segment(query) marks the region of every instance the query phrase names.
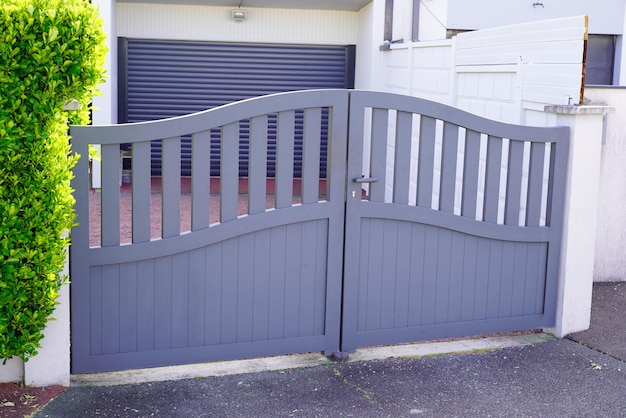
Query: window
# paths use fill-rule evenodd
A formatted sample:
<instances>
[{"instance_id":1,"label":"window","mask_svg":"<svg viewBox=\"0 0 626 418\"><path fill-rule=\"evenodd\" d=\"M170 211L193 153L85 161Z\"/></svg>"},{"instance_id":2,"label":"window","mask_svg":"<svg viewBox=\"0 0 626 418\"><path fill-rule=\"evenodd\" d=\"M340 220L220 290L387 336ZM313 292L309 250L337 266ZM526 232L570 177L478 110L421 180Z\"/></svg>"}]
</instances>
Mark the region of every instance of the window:
<instances>
[{"instance_id":1,"label":"window","mask_svg":"<svg viewBox=\"0 0 626 418\"><path fill-rule=\"evenodd\" d=\"M613 35L590 35L588 37L586 57L586 66L585 85L613 85L614 62L616 37Z\"/></svg>"}]
</instances>

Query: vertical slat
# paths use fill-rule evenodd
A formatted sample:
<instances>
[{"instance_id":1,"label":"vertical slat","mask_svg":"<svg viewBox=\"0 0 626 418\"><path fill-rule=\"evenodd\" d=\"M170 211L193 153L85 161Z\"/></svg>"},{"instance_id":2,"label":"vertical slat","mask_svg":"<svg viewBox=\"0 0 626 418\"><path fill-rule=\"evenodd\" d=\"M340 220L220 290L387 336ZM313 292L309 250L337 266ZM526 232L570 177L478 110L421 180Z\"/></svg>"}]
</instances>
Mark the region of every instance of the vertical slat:
<instances>
[{"instance_id":1,"label":"vertical slat","mask_svg":"<svg viewBox=\"0 0 626 418\"><path fill-rule=\"evenodd\" d=\"M118 143L111 145L102 145L101 153L102 155L102 165L108 169L102 171L101 209L102 235L102 247L120 245L120 152Z\"/></svg>"},{"instance_id":2,"label":"vertical slat","mask_svg":"<svg viewBox=\"0 0 626 418\"><path fill-rule=\"evenodd\" d=\"M220 195L221 201L220 218L221 222L227 222L236 219L238 214L238 189L239 159L239 122L226 125L222 127L220 171L221 175L220 182Z\"/></svg>"},{"instance_id":3,"label":"vertical slat","mask_svg":"<svg viewBox=\"0 0 626 418\"><path fill-rule=\"evenodd\" d=\"M371 219L369 227L369 258L367 261L367 273L365 277L367 288L367 305L364 307L366 311L366 330L372 330L379 329L381 325L381 299L383 283L382 279L383 275L382 256L384 250L383 239L383 233L384 229L383 220L379 219Z\"/></svg>"},{"instance_id":4,"label":"vertical slat","mask_svg":"<svg viewBox=\"0 0 626 418\"><path fill-rule=\"evenodd\" d=\"M394 327L404 327L408 326L408 316L410 300L409 295L411 276L411 264L412 239L411 223L401 222L398 229L397 246L397 252L395 261L396 277L394 313Z\"/></svg>"},{"instance_id":5,"label":"vertical slat","mask_svg":"<svg viewBox=\"0 0 626 418\"><path fill-rule=\"evenodd\" d=\"M211 132L208 130L192 134L192 190L191 229L194 231L208 227L210 223L209 210L210 212L210 150Z\"/></svg>"},{"instance_id":6,"label":"vertical slat","mask_svg":"<svg viewBox=\"0 0 626 418\"><path fill-rule=\"evenodd\" d=\"M155 327L154 337L155 343L154 347L156 350L163 349L171 349L172 325L172 258L169 256L160 258L155 260L155 284L154 289L155 313L154 317Z\"/></svg>"},{"instance_id":7,"label":"vertical slat","mask_svg":"<svg viewBox=\"0 0 626 418\"><path fill-rule=\"evenodd\" d=\"M238 265L237 261L239 256L238 239L233 238L223 242L222 262L221 293L221 338L220 342L223 344L235 343L237 340L237 329L238 281Z\"/></svg>"},{"instance_id":8,"label":"vertical slat","mask_svg":"<svg viewBox=\"0 0 626 418\"><path fill-rule=\"evenodd\" d=\"M283 320L285 313L285 289L286 271L285 273L287 235L285 226L272 228L271 232L270 275L270 279L269 328L269 339L278 339L284 337L284 327Z\"/></svg>"},{"instance_id":9,"label":"vertical slat","mask_svg":"<svg viewBox=\"0 0 626 418\"><path fill-rule=\"evenodd\" d=\"M261 213L265 211L266 205L267 147L267 115L252 118L250 124L250 147L248 189L249 207L249 214Z\"/></svg>"},{"instance_id":10,"label":"vertical slat","mask_svg":"<svg viewBox=\"0 0 626 418\"><path fill-rule=\"evenodd\" d=\"M150 210L151 202L150 142L133 143L132 150L132 243L150 242L151 222Z\"/></svg>"},{"instance_id":11,"label":"vertical slat","mask_svg":"<svg viewBox=\"0 0 626 418\"><path fill-rule=\"evenodd\" d=\"M412 126L413 113L397 111L397 115L395 149L394 178L393 187L393 202L400 204L408 204L409 192L411 152Z\"/></svg>"},{"instance_id":12,"label":"vertical slat","mask_svg":"<svg viewBox=\"0 0 626 418\"><path fill-rule=\"evenodd\" d=\"M315 291L314 295L315 303L315 322L314 335L329 335L331 330L325 330L324 326L326 318L327 299L326 296L328 276L328 259L327 255L329 250L329 245L328 220L319 220L317 223L316 274Z\"/></svg>"},{"instance_id":13,"label":"vertical slat","mask_svg":"<svg viewBox=\"0 0 626 418\"><path fill-rule=\"evenodd\" d=\"M370 184L369 196L369 200L373 202L383 202L385 197L386 172L387 158L387 140L388 118L388 109L372 108L372 115L371 147L370 152L370 177L378 178L378 182Z\"/></svg>"},{"instance_id":14,"label":"vertical slat","mask_svg":"<svg viewBox=\"0 0 626 418\"><path fill-rule=\"evenodd\" d=\"M310 108L305 110L304 117L303 157L302 182L302 202L305 204L317 202L319 200L320 158L321 134L321 108Z\"/></svg>"},{"instance_id":15,"label":"vertical slat","mask_svg":"<svg viewBox=\"0 0 626 418\"><path fill-rule=\"evenodd\" d=\"M487 319L487 294L489 286L489 268L490 240L482 238L479 238L477 244L476 283L473 302L474 308L474 319L477 320Z\"/></svg>"},{"instance_id":16,"label":"vertical slat","mask_svg":"<svg viewBox=\"0 0 626 418\"><path fill-rule=\"evenodd\" d=\"M503 242L492 240L490 243L489 255L488 274L487 305L487 319L498 318L499 314L500 293L501 283L501 274L503 266Z\"/></svg>"},{"instance_id":17,"label":"vertical slat","mask_svg":"<svg viewBox=\"0 0 626 418\"><path fill-rule=\"evenodd\" d=\"M532 315L537 313L536 308L536 296L542 286L540 283L544 278L544 270L541 269L541 247L537 243L532 245L529 245L526 272L526 277L524 293L524 315Z\"/></svg>"},{"instance_id":18,"label":"vertical slat","mask_svg":"<svg viewBox=\"0 0 626 418\"><path fill-rule=\"evenodd\" d=\"M221 339L222 317L222 263L223 243L216 243L206 248L206 260L205 269L206 273L205 298L205 322L204 341L206 345L216 345L220 343Z\"/></svg>"},{"instance_id":19,"label":"vertical slat","mask_svg":"<svg viewBox=\"0 0 626 418\"><path fill-rule=\"evenodd\" d=\"M546 274L546 268L548 251L547 247L547 243L540 243L536 245L539 249L538 267L537 286L535 297L535 313L545 313L546 287L546 283L547 279Z\"/></svg>"},{"instance_id":20,"label":"vertical slat","mask_svg":"<svg viewBox=\"0 0 626 418\"><path fill-rule=\"evenodd\" d=\"M461 321L462 315L462 302L463 298L465 265L466 261L465 256L465 235L455 232L452 235L450 267L450 283L448 305L448 313L447 322L457 322Z\"/></svg>"},{"instance_id":21,"label":"vertical slat","mask_svg":"<svg viewBox=\"0 0 626 418\"><path fill-rule=\"evenodd\" d=\"M102 317L103 313L102 308L102 267L99 266L90 268L89 281L89 300L88 304L89 312L89 329L85 330L88 334L90 339L89 344L89 355L98 355L102 354Z\"/></svg>"},{"instance_id":22,"label":"vertical slat","mask_svg":"<svg viewBox=\"0 0 626 418\"><path fill-rule=\"evenodd\" d=\"M102 354L114 354L119 353L120 337L120 272L118 264L110 266L103 266L102 273Z\"/></svg>"},{"instance_id":23,"label":"vertical slat","mask_svg":"<svg viewBox=\"0 0 626 418\"><path fill-rule=\"evenodd\" d=\"M480 160L480 140L481 136L479 132L466 130L464 159L463 172L463 183L461 207L461 215L472 219L476 219L476 213L478 193L478 184Z\"/></svg>"},{"instance_id":24,"label":"vertical slat","mask_svg":"<svg viewBox=\"0 0 626 418\"><path fill-rule=\"evenodd\" d=\"M119 295L120 301L120 334L123 338L120 338L120 352L133 352L137 351L138 325L137 321L138 317L138 296L137 263L128 263L120 265L120 281L119 285L120 289Z\"/></svg>"},{"instance_id":25,"label":"vertical slat","mask_svg":"<svg viewBox=\"0 0 626 418\"><path fill-rule=\"evenodd\" d=\"M526 217L526 226L539 226L542 213L541 209L544 171L545 143L532 143L530 151L529 177L528 186Z\"/></svg>"},{"instance_id":26,"label":"vertical slat","mask_svg":"<svg viewBox=\"0 0 626 418\"><path fill-rule=\"evenodd\" d=\"M293 201L293 184L294 136L295 111L286 111L279 114L277 126L278 130L277 135L277 154L276 185L276 209L292 206Z\"/></svg>"},{"instance_id":27,"label":"vertical slat","mask_svg":"<svg viewBox=\"0 0 626 418\"><path fill-rule=\"evenodd\" d=\"M189 252L189 303L188 310L189 314L188 337L188 344L190 347L201 346L204 344L205 316L206 268L206 252L205 248L200 248Z\"/></svg>"},{"instance_id":28,"label":"vertical slat","mask_svg":"<svg viewBox=\"0 0 626 418\"><path fill-rule=\"evenodd\" d=\"M349 157L347 153L348 131L348 124L349 110L348 105L350 92L344 91L341 95L337 95L332 107L329 107L328 122L327 157L326 199L331 202L345 201L346 185L346 162ZM334 267L334 260L340 263L338 254L334 253L329 262ZM332 236L343 237L342 233L333 228ZM337 313L335 307L329 305L328 312ZM332 221L343 224L343 217ZM360 158L362 162L362 145L356 149L360 149ZM362 120L364 110L360 109L360 119ZM329 325L328 329L333 328L338 328L338 325L332 326ZM363 132L363 125L361 124L360 129L354 129ZM327 317L331 318L332 314Z\"/></svg>"},{"instance_id":29,"label":"vertical slat","mask_svg":"<svg viewBox=\"0 0 626 418\"><path fill-rule=\"evenodd\" d=\"M155 260L146 260L138 262L137 272L138 278L138 296L137 305L138 318L137 323L138 331L138 338L137 347L138 351L148 351L154 349L155 337L155 328L157 325L155 321Z\"/></svg>"},{"instance_id":30,"label":"vertical slat","mask_svg":"<svg viewBox=\"0 0 626 418\"><path fill-rule=\"evenodd\" d=\"M415 326L420 325L422 321L423 294L424 273L426 240L426 227L422 224L417 224L413 223L411 226L411 257L410 272L409 297L408 326Z\"/></svg>"},{"instance_id":31,"label":"vertical slat","mask_svg":"<svg viewBox=\"0 0 626 418\"><path fill-rule=\"evenodd\" d=\"M286 249L285 270L286 274L285 293L284 329L286 338L292 338L300 336L299 327L300 305L300 292L302 277L302 273L301 269L302 263L302 245L303 241L302 228L302 224L291 224L286 227L287 238Z\"/></svg>"},{"instance_id":32,"label":"vertical slat","mask_svg":"<svg viewBox=\"0 0 626 418\"><path fill-rule=\"evenodd\" d=\"M521 195L523 168L524 143L521 141L510 141L506 194L506 199L504 223L507 225L518 226L519 224Z\"/></svg>"},{"instance_id":33,"label":"vertical slat","mask_svg":"<svg viewBox=\"0 0 626 418\"><path fill-rule=\"evenodd\" d=\"M553 198L555 179L556 153L556 144L550 142L548 150L549 154L550 153L549 157L548 178L546 210L545 219L545 226L552 226L552 216Z\"/></svg>"},{"instance_id":34,"label":"vertical slat","mask_svg":"<svg viewBox=\"0 0 626 418\"><path fill-rule=\"evenodd\" d=\"M172 348L182 348L187 347L188 343L189 327L189 252L184 252L172 256L172 287L171 291L172 307Z\"/></svg>"},{"instance_id":35,"label":"vertical slat","mask_svg":"<svg viewBox=\"0 0 626 418\"><path fill-rule=\"evenodd\" d=\"M315 331L315 291L317 275L316 274L317 243L318 239L317 234L317 225L315 221L310 221L302 224L302 251L301 282L299 298L300 302L299 323L300 336L313 336Z\"/></svg>"},{"instance_id":36,"label":"vertical slat","mask_svg":"<svg viewBox=\"0 0 626 418\"><path fill-rule=\"evenodd\" d=\"M376 256L382 258L382 263L381 280L382 286L380 290L381 307L380 316L380 327L383 329L393 329L395 320L394 316L395 310L395 301L397 281L397 266L398 240L398 225L399 221L393 220L383 220L383 236L379 238L383 242L382 251Z\"/></svg>"},{"instance_id":37,"label":"vertical slat","mask_svg":"<svg viewBox=\"0 0 626 418\"><path fill-rule=\"evenodd\" d=\"M524 313L524 298L526 282L526 276L528 260L528 243L515 243L515 251L514 260L515 266L513 274L513 298L511 308L511 316L522 316Z\"/></svg>"},{"instance_id":38,"label":"vertical slat","mask_svg":"<svg viewBox=\"0 0 626 418\"><path fill-rule=\"evenodd\" d=\"M447 229L441 228L438 230L437 263L436 285L435 300L435 323L446 323L448 316L449 307L450 277L452 258L452 232Z\"/></svg>"},{"instance_id":39,"label":"vertical slat","mask_svg":"<svg viewBox=\"0 0 626 418\"><path fill-rule=\"evenodd\" d=\"M435 323L436 305L437 273L437 249L439 246L439 236L437 228L430 226L426 226L425 235L425 239L426 245L424 249L423 271L424 275L423 292L421 296L422 300L422 311L421 315L422 319L421 325L431 325Z\"/></svg>"},{"instance_id":40,"label":"vertical slat","mask_svg":"<svg viewBox=\"0 0 626 418\"><path fill-rule=\"evenodd\" d=\"M487 146L487 156L485 180L484 206L483 213L483 220L492 223L497 223L500 191L500 185L502 150L502 139L498 137L489 136Z\"/></svg>"},{"instance_id":41,"label":"vertical slat","mask_svg":"<svg viewBox=\"0 0 626 418\"><path fill-rule=\"evenodd\" d=\"M475 318L474 308L477 276L478 260L478 237L466 236L464 239L464 246L463 273L462 296L460 306L461 304L461 320L465 321L469 321Z\"/></svg>"},{"instance_id":42,"label":"vertical slat","mask_svg":"<svg viewBox=\"0 0 626 418\"><path fill-rule=\"evenodd\" d=\"M432 205L434 168L435 144L436 126L436 120L425 116L421 116L420 121L419 155L418 160L418 169L417 192L416 202L417 206L430 208Z\"/></svg>"},{"instance_id":43,"label":"vertical slat","mask_svg":"<svg viewBox=\"0 0 626 418\"><path fill-rule=\"evenodd\" d=\"M458 148L458 135L459 126L446 122L445 121L443 129L442 159L441 170L441 175L439 201L439 206L440 210L450 213L454 212L456 181L457 158Z\"/></svg>"},{"instance_id":44,"label":"vertical slat","mask_svg":"<svg viewBox=\"0 0 626 418\"><path fill-rule=\"evenodd\" d=\"M358 275L359 279L357 286L357 330L367 330L368 285L369 261L371 259L369 251L371 239L369 239L372 219L365 218L361 220L360 227L360 234L359 251L358 253L360 262L358 263L359 273ZM362 264L364 268L360 268Z\"/></svg>"},{"instance_id":45,"label":"vertical slat","mask_svg":"<svg viewBox=\"0 0 626 418\"><path fill-rule=\"evenodd\" d=\"M254 302L254 284L255 280L254 269L254 263L250 261L250 256L254 254L255 244L254 242L255 238L254 234L248 234L238 238L238 277L237 300L237 342L251 342L253 338Z\"/></svg>"},{"instance_id":46,"label":"vertical slat","mask_svg":"<svg viewBox=\"0 0 626 418\"><path fill-rule=\"evenodd\" d=\"M180 235L180 172L181 158L180 137L174 137L162 140L162 150L163 154L162 165L162 237L167 238Z\"/></svg>"},{"instance_id":47,"label":"vertical slat","mask_svg":"<svg viewBox=\"0 0 626 418\"><path fill-rule=\"evenodd\" d=\"M503 260L499 278L500 282L499 311L499 318L509 318L512 314L512 308L514 297L513 293L515 272L516 267L515 262L515 250L516 243L512 242L503 242L502 260Z\"/></svg>"},{"instance_id":48,"label":"vertical slat","mask_svg":"<svg viewBox=\"0 0 626 418\"><path fill-rule=\"evenodd\" d=\"M253 316L254 320L253 325L253 341L263 341L268 339L268 325L270 294L270 260L271 234L269 230L263 230L255 233L254 252L254 291Z\"/></svg>"}]
</instances>

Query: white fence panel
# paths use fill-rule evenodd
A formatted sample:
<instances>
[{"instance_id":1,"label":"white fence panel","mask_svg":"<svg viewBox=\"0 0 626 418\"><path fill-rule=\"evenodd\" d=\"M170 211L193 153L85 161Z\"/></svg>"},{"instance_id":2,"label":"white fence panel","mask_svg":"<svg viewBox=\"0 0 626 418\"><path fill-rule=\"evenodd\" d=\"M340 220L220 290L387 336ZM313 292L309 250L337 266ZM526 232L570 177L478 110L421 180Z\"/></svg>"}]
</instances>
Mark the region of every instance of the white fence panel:
<instances>
[{"instance_id":1,"label":"white fence panel","mask_svg":"<svg viewBox=\"0 0 626 418\"><path fill-rule=\"evenodd\" d=\"M463 33L450 40L405 43L391 45L390 51L381 52L382 74L379 87L385 91L407 94L455 106L479 115L510 123L546 123L546 115L538 116L537 111L542 113L545 105L579 104L583 82L584 45L587 34L587 18L583 16L570 17L515 25Z\"/></svg>"}]
</instances>

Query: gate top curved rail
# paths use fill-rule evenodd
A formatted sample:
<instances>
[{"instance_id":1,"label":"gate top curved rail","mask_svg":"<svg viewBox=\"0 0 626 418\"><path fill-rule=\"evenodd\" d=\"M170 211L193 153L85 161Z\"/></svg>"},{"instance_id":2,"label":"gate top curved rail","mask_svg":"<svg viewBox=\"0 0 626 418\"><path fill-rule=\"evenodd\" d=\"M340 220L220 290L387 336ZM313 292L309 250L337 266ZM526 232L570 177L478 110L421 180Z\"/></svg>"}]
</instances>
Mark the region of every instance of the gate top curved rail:
<instances>
[{"instance_id":1,"label":"gate top curved rail","mask_svg":"<svg viewBox=\"0 0 626 418\"><path fill-rule=\"evenodd\" d=\"M349 91L342 89L320 89L279 93L247 99L191 114L154 121L109 125L87 126L71 126L71 134L75 141L89 141L93 144L117 144L141 142L181 136L203 131L252 117L289 110L296 109L303 105L307 107L323 107L347 98Z\"/></svg>"}]
</instances>

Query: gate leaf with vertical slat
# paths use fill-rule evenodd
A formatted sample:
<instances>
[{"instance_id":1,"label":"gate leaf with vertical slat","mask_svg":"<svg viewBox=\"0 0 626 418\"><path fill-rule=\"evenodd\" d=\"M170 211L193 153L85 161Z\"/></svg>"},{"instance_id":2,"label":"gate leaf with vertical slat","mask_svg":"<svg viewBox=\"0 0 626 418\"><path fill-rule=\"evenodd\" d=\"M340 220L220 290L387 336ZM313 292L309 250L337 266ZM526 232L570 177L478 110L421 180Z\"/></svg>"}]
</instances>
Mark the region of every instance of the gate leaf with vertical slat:
<instances>
[{"instance_id":1,"label":"gate leaf with vertical slat","mask_svg":"<svg viewBox=\"0 0 626 418\"><path fill-rule=\"evenodd\" d=\"M89 144L101 144L104 173L101 195L90 191L87 158L76 166L74 184L79 225L72 232L71 262L72 296L72 373L84 373L311 351L354 351L358 346L549 326L554 323L568 138L568 128L530 128L497 123L442 105L401 95L343 90L316 90L273 95L239 102L196 114L152 122L101 127L71 127L73 151L86 156ZM250 124L249 179L240 180L238 146L241 120ZM304 114L302 178L293 178L295 113ZM119 144L132 144L132 190L120 190ZM150 174L150 141L160 141L164 153L162 178L157 188ZM180 176L181 136L192 135L192 174L190 182ZM210 146L219 131L221 157L219 181L209 176ZM276 129L277 155L275 178L267 178L267 138ZM328 132L328 159L320 157L322 132ZM187 211L192 215L188 225L184 221Z\"/></svg>"}]
</instances>

